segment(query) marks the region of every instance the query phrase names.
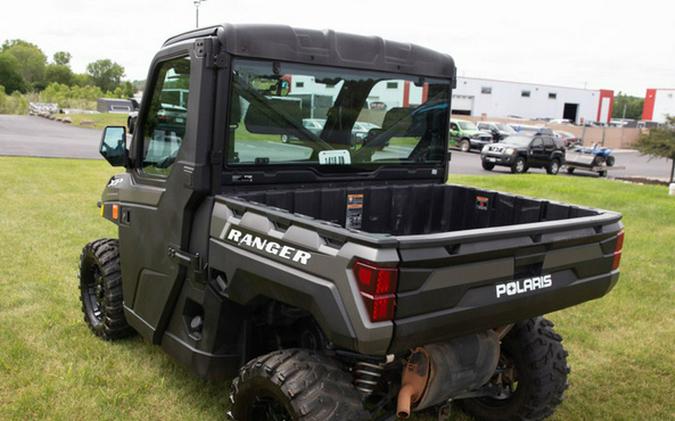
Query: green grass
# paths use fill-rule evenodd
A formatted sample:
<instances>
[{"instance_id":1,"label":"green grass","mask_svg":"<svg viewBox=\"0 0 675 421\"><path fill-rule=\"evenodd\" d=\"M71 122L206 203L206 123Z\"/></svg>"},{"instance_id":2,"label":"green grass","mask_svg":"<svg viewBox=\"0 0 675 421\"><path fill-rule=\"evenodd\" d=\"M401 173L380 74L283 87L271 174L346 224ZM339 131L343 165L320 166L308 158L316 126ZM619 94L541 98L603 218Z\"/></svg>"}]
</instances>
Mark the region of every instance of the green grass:
<instances>
[{"instance_id":1,"label":"green grass","mask_svg":"<svg viewBox=\"0 0 675 421\"><path fill-rule=\"evenodd\" d=\"M128 115L127 113L100 113L98 114L56 114L57 117L65 118L66 117L71 119L73 126L80 126L81 121L93 121L93 126L89 125L84 127L95 128L99 129L108 126L125 126L126 128Z\"/></svg>"},{"instance_id":2,"label":"green grass","mask_svg":"<svg viewBox=\"0 0 675 421\"><path fill-rule=\"evenodd\" d=\"M91 335L81 318L77 286L78 256L82 246L92 239L115 235L115 227L99 217L96 202L105 183L115 171L104 162L0 157L0 346L0 420L44 418L55 419L221 419L227 408L228 383L209 383L199 380L164 354L162 350L136 338L115 343L104 342ZM565 339L572 370L567 398L555 417L559 419L666 419L675 416L673 403L675 323L674 304L675 197L668 197L664 187L633 185L598 179L526 175L487 177L452 177L451 181L623 211L626 236L622 276L616 288L605 298L549 315Z\"/></svg>"}]
</instances>

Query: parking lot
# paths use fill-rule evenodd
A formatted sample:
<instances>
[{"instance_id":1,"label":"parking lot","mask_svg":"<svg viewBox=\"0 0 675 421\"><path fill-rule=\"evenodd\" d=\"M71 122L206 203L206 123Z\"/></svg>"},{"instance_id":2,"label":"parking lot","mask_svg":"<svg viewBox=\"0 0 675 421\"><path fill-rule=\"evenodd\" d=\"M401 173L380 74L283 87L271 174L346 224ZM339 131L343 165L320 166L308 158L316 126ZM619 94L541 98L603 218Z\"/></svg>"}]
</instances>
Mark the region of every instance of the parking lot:
<instances>
[{"instance_id":1,"label":"parking lot","mask_svg":"<svg viewBox=\"0 0 675 421\"><path fill-rule=\"evenodd\" d=\"M30 116L20 116L0 115L0 155L67 158L99 159L98 146L101 134L100 130L76 127L42 118ZM609 177L634 177L667 178L670 170L670 163L664 159L651 159L631 150L619 150L615 152L618 167L624 168L609 171ZM509 168L496 166L492 172L481 169L480 154L476 152L463 152L453 149L450 164L450 174L475 175L489 175L510 174ZM274 148L276 144L269 142L256 142L248 148ZM574 176L597 176L589 173L579 172ZM529 169L534 173L545 173L544 169ZM568 176L562 170L561 175Z\"/></svg>"}]
</instances>

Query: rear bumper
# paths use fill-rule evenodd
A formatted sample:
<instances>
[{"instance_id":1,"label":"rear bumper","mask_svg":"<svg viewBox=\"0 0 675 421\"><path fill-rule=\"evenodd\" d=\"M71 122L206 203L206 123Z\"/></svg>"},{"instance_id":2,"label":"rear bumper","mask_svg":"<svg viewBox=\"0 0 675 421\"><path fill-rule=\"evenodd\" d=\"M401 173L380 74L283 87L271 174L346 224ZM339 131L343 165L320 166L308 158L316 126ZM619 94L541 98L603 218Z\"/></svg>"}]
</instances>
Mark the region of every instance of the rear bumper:
<instances>
[{"instance_id":1,"label":"rear bumper","mask_svg":"<svg viewBox=\"0 0 675 421\"><path fill-rule=\"evenodd\" d=\"M555 311L604 296L614 287L619 277L619 269L610 273L577 280L570 270L552 274L553 283L551 287L512 296L503 296L497 299L495 283L469 289L457 304L449 309L427 314L395 320L395 336L390 346L389 352L396 353L427 343L436 342L463 335L482 331Z\"/></svg>"}]
</instances>

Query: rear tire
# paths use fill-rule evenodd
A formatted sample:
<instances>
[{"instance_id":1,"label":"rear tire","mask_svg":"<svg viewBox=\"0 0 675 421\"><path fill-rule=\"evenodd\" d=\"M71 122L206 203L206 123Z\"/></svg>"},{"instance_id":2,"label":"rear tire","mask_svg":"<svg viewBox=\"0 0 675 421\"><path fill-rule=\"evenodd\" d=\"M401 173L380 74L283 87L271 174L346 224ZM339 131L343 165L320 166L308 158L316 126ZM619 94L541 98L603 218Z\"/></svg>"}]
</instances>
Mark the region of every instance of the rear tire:
<instances>
[{"instance_id":1,"label":"rear tire","mask_svg":"<svg viewBox=\"0 0 675 421\"><path fill-rule=\"evenodd\" d=\"M606 158L606 165L609 167L611 167L615 165L615 157L611 155Z\"/></svg>"},{"instance_id":2,"label":"rear tire","mask_svg":"<svg viewBox=\"0 0 675 421\"><path fill-rule=\"evenodd\" d=\"M494 169L495 165L494 163L488 162L484 160L482 160L482 168L488 171L490 171Z\"/></svg>"},{"instance_id":3,"label":"rear tire","mask_svg":"<svg viewBox=\"0 0 675 421\"><path fill-rule=\"evenodd\" d=\"M570 371L566 360L567 354L562 345L562 337L553 331L553 323L541 316L517 323L502 342L502 356L500 356L500 368L512 367L515 374L515 389L504 399L497 399L489 397L468 399L459 401L466 412L480 420L540 420L552 415L563 399L563 395L568 386L567 377ZM500 375L502 379L509 372L505 371ZM511 365L502 363L507 360Z\"/></svg>"},{"instance_id":4,"label":"rear tire","mask_svg":"<svg viewBox=\"0 0 675 421\"><path fill-rule=\"evenodd\" d=\"M546 172L549 174L553 175L557 175L560 169L560 161L557 159L553 159L550 164L546 167Z\"/></svg>"},{"instance_id":5,"label":"rear tire","mask_svg":"<svg viewBox=\"0 0 675 421\"><path fill-rule=\"evenodd\" d=\"M83 249L80 260L80 298L85 321L94 334L106 340L115 340L131 336L134 332L125 319L123 307L122 280L120 264L118 240L114 239L100 239L86 245Z\"/></svg>"},{"instance_id":6,"label":"rear tire","mask_svg":"<svg viewBox=\"0 0 675 421\"><path fill-rule=\"evenodd\" d=\"M573 167L568 167L567 166L566 171L569 174L573 174L575 170L575 168Z\"/></svg>"},{"instance_id":7,"label":"rear tire","mask_svg":"<svg viewBox=\"0 0 675 421\"><path fill-rule=\"evenodd\" d=\"M282 134L280 140L284 143L289 143L290 140L288 135L284 134Z\"/></svg>"},{"instance_id":8,"label":"rear tire","mask_svg":"<svg viewBox=\"0 0 675 421\"><path fill-rule=\"evenodd\" d=\"M339 367L336 362L316 352L302 349L288 349L274 352L254 359L241 368L239 376L233 380L231 388L232 416L236 421L280 420L309 421L336 421L347 420L352 421L367 420L371 418L368 412L363 408L360 395L352 384L352 377Z\"/></svg>"},{"instance_id":9,"label":"rear tire","mask_svg":"<svg viewBox=\"0 0 675 421\"><path fill-rule=\"evenodd\" d=\"M598 173L599 177L606 177L607 175L607 171L599 171Z\"/></svg>"}]
</instances>

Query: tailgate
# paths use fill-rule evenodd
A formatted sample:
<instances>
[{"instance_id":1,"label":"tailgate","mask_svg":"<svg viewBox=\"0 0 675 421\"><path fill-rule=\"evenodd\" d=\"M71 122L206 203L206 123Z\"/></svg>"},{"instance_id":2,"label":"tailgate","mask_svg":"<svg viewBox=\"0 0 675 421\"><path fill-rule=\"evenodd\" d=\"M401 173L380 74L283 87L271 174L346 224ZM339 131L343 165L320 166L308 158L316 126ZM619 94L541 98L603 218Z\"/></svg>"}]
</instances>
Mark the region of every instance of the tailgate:
<instances>
[{"instance_id":1,"label":"tailgate","mask_svg":"<svg viewBox=\"0 0 675 421\"><path fill-rule=\"evenodd\" d=\"M603 296L612 288L618 279L619 270L612 270L613 255L618 233L622 230L619 214L608 212L597 215L567 220L463 231L449 236L420 236L400 237L400 269L395 320L395 333L389 352L395 352L460 335L488 329L550 312Z\"/></svg>"}]
</instances>

